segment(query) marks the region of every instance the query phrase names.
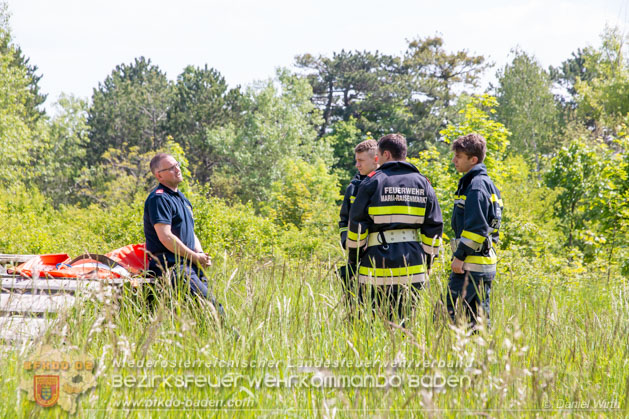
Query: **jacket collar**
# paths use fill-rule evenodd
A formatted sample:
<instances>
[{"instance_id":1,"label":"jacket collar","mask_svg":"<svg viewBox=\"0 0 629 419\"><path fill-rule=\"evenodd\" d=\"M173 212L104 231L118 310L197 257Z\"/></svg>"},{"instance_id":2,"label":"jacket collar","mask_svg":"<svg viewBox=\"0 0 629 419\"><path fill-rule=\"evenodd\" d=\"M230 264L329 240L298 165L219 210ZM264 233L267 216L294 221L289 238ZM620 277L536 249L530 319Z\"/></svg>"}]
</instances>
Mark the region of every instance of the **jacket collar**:
<instances>
[{"instance_id":1,"label":"jacket collar","mask_svg":"<svg viewBox=\"0 0 629 419\"><path fill-rule=\"evenodd\" d=\"M360 172L357 172L350 182L350 183L355 184L357 184L367 177L367 175L361 175Z\"/></svg>"},{"instance_id":2,"label":"jacket collar","mask_svg":"<svg viewBox=\"0 0 629 419\"><path fill-rule=\"evenodd\" d=\"M377 170L378 171L387 169L390 170L400 170L402 169L411 170L415 172L419 173L419 170L412 164L408 162L404 161L391 161L381 165Z\"/></svg>"},{"instance_id":3,"label":"jacket collar","mask_svg":"<svg viewBox=\"0 0 629 419\"><path fill-rule=\"evenodd\" d=\"M171 195L178 195L179 193L179 191L176 192L171 189L168 187L160 183L159 183L155 190L160 189L161 189L165 192Z\"/></svg>"},{"instance_id":4,"label":"jacket collar","mask_svg":"<svg viewBox=\"0 0 629 419\"><path fill-rule=\"evenodd\" d=\"M466 187L471 182L474 177L481 175L487 175L487 171L486 167L484 163L481 163L476 165L462 177L459 181L458 190L460 191Z\"/></svg>"}]
</instances>

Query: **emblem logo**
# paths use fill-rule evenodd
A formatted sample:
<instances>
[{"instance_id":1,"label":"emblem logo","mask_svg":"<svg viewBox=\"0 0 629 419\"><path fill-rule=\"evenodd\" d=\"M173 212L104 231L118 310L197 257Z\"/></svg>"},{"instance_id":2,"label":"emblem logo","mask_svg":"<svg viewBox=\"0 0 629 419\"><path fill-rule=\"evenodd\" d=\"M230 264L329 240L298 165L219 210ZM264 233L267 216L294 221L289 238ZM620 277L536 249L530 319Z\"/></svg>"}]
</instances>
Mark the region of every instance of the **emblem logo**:
<instances>
[{"instance_id":1,"label":"emblem logo","mask_svg":"<svg viewBox=\"0 0 629 419\"><path fill-rule=\"evenodd\" d=\"M27 398L43 407L49 407L58 406L72 415L76 412L78 396L96 386L97 382L93 372L95 366L94 360L87 355L74 352L63 352L48 346L41 346L32 355L23 361L23 376L20 380L19 388L27 392Z\"/></svg>"},{"instance_id":2,"label":"emblem logo","mask_svg":"<svg viewBox=\"0 0 629 419\"><path fill-rule=\"evenodd\" d=\"M35 400L41 407L51 407L55 405L59 398L59 392L60 388L59 383L59 375L34 375L34 390Z\"/></svg>"}]
</instances>

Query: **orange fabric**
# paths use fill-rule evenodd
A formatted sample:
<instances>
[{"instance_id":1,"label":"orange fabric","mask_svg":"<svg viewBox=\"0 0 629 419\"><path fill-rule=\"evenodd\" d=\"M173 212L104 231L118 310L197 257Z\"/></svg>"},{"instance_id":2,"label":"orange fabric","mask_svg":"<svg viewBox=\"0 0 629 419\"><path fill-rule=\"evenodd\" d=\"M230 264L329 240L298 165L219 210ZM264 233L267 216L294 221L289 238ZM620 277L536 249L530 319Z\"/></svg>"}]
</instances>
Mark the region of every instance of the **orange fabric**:
<instances>
[{"instance_id":1,"label":"orange fabric","mask_svg":"<svg viewBox=\"0 0 629 419\"><path fill-rule=\"evenodd\" d=\"M46 255L42 255L36 256L21 264L12 270L13 273L17 273L25 277L34 277L32 276L46 277L48 272L54 270L59 263L66 263L71 260L68 254L48 254Z\"/></svg>"},{"instance_id":2,"label":"orange fabric","mask_svg":"<svg viewBox=\"0 0 629 419\"><path fill-rule=\"evenodd\" d=\"M145 251L145 244L131 244L115 250L104 255L120 264L133 274L135 274L147 269L148 264L147 255Z\"/></svg>"},{"instance_id":3,"label":"orange fabric","mask_svg":"<svg viewBox=\"0 0 629 419\"><path fill-rule=\"evenodd\" d=\"M100 279L117 278L121 277L120 271L116 272L116 268L113 269L95 260L88 258L78 260L69 265L71 261L70 257L66 254L47 254L36 256L15 268L10 272L19 274L24 277L58 278L62 277L69 278L93 278ZM132 275L141 273L145 269L148 264L144 244L131 244L115 250L106 254L105 256L121 265L124 268Z\"/></svg>"}]
</instances>

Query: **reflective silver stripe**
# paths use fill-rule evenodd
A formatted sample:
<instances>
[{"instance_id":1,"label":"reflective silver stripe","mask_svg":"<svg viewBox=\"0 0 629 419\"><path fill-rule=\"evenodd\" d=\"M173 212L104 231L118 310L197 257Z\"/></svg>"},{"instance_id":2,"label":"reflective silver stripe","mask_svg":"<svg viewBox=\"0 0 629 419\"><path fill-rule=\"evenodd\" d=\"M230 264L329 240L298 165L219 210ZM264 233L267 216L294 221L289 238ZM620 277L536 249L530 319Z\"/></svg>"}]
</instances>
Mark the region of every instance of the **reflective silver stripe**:
<instances>
[{"instance_id":1,"label":"reflective silver stripe","mask_svg":"<svg viewBox=\"0 0 629 419\"><path fill-rule=\"evenodd\" d=\"M452 239L450 242L450 246L453 253L457 250L460 239Z\"/></svg>"},{"instance_id":2,"label":"reflective silver stripe","mask_svg":"<svg viewBox=\"0 0 629 419\"><path fill-rule=\"evenodd\" d=\"M482 272L489 273L496 272L496 265L494 264L490 265L472 264L468 263L464 263L463 266L463 270L469 271L472 272Z\"/></svg>"},{"instance_id":3,"label":"reflective silver stripe","mask_svg":"<svg viewBox=\"0 0 629 419\"><path fill-rule=\"evenodd\" d=\"M424 220L424 216L406 215L372 215L373 221L374 219L374 224L388 224L395 223L418 224L423 224Z\"/></svg>"},{"instance_id":4,"label":"reflective silver stripe","mask_svg":"<svg viewBox=\"0 0 629 419\"><path fill-rule=\"evenodd\" d=\"M346 247L349 248L354 248L361 247L365 245L367 241L366 239L361 240L358 242L354 240L352 240L348 238L346 241Z\"/></svg>"},{"instance_id":5,"label":"reflective silver stripe","mask_svg":"<svg viewBox=\"0 0 629 419\"><path fill-rule=\"evenodd\" d=\"M475 251L477 251L481 249L483 245L483 243L479 243L472 240L468 238L462 237L459 241L471 248Z\"/></svg>"},{"instance_id":6,"label":"reflective silver stripe","mask_svg":"<svg viewBox=\"0 0 629 419\"><path fill-rule=\"evenodd\" d=\"M383 244L381 241L381 233L384 237L386 243L411 242L418 242L418 233L416 229L399 229L397 230L389 230L381 232L370 233L368 239L368 247L375 246Z\"/></svg>"},{"instance_id":7,"label":"reflective silver stripe","mask_svg":"<svg viewBox=\"0 0 629 419\"><path fill-rule=\"evenodd\" d=\"M461 199L455 199L454 202L455 205L460 205L464 206L465 204L465 200Z\"/></svg>"},{"instance_id":8,"label":"reflective silver stripe","mask_svg":"<svg viewBox=\"0 0 629 419\"><path fill-rule=\"evenodd\" d=\"M416 283L426 283L426 276L423 272L418 274L400 276L376 277L364 275L359 275L359 282L363 284L382 285L394 285Z\"/></svg>"},{"instance_id":9,"label":"reflective silver stripe","mask_svg":"<svg viewBox=\"0 0 629 419\"><path fill-rule=\"evenodd\" d=\"M422 247L425 253L430 255L437 256L439 252L439 247L433 247L422 243Z\"/></svg>"}]
</instances>

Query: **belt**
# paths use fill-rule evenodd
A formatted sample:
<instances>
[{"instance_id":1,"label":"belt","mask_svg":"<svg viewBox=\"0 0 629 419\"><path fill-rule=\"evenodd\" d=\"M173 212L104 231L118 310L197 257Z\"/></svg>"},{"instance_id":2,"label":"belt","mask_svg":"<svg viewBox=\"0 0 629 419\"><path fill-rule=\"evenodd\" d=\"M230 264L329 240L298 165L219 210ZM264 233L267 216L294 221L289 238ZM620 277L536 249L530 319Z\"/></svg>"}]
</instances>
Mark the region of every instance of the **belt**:
<instances>
[{"instance_id":1,"label":"belt","mask_svg":"<svg viewBox=\"0 0 629 419\"><path fill-rule=\"evenodd\" d=\"M400 229L396 230L390 230L377 232L369 234L368 239L368 247L376 246L386 244L402 242L417 242L419 241L417 229ZM384 235L384 242L382 239Z\"/></svg>"}]
</instances>

